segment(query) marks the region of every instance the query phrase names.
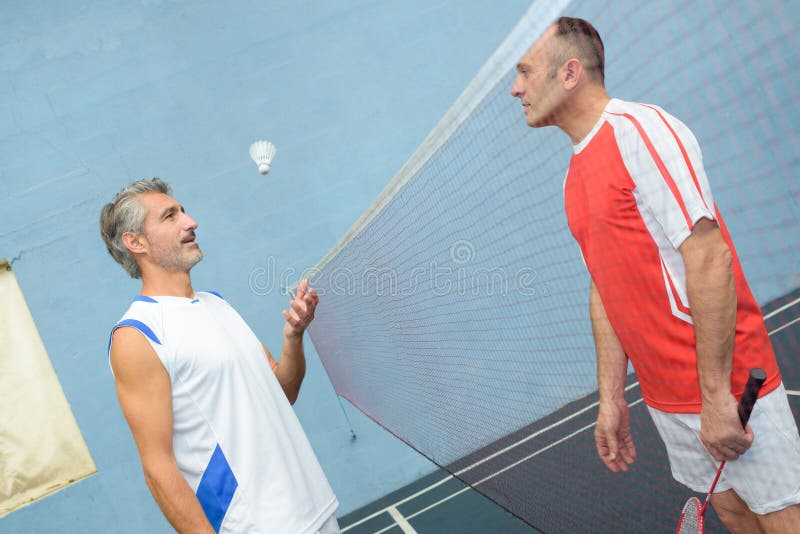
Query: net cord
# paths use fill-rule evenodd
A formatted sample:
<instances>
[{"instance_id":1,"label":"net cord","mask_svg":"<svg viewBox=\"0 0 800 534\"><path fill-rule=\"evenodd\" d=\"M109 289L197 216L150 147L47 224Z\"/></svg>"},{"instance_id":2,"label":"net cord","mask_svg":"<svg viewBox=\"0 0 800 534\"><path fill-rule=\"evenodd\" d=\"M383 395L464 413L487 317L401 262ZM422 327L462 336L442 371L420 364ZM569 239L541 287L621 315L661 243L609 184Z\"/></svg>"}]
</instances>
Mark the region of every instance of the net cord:
<instances>
[{"instance_id":1,"label":"net cord","mask_svg":"<svg viewBox=\"0 0 800 534\"><path fill-rule=\"evenodd\" d=\"M397 193L425 164L469 117L477 107L509 70L515 67L521 56L533 43L532 36L541 35L554 20L568 7L572 0L539 0L533 2L516 26L487 61L439 122L426 137L418 148L394 176L368 209L361 216L330 251L317 264L311 272L319 272L334 258L381 212Z\"/></svg>"}]
</instances>

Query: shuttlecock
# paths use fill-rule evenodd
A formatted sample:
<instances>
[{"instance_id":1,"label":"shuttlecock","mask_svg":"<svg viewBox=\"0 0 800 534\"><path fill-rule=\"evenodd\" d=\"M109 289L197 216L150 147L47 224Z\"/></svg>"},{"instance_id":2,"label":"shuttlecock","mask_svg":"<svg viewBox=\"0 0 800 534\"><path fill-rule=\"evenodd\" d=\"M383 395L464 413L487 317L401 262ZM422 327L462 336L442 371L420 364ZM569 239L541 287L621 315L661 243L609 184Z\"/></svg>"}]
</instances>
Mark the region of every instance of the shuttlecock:
<instances>
[{"instance_id":1,"label":"shuttlecock","mask_svg":"<svg viewBox=\"0 0 800 534\"><path fill-rule=\"evenodd\" d=\"M254 142L250 147L249 153L254 162L258 165L258 170L260 174L265 175L269 173L270 169L270 165L276 153L276 147L271 142L262 140Z\"/></svg>"}]
</instances>

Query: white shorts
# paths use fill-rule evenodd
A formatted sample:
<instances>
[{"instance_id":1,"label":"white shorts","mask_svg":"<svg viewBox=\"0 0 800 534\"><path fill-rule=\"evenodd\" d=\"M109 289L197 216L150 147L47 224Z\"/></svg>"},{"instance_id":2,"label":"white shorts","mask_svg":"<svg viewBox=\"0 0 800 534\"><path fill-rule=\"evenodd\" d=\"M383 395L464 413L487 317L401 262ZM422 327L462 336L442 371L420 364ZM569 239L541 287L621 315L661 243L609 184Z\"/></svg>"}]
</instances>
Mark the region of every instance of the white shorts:
<instances>
[{"instance_id":1,"label":"white shorts","mask_svg":"<svg viewBox=\"0 0 800 534\"><path fill-rule=\"evenodd\" d=\"M317 534L340 534L341 532L338 522L334 514L332 514L323 524L317 532Z\"/></svg>"},{"instance_id":2,"label":"white shorts","mask_svg":"<svg viewBox=\"0 0 800 534\"><path fill-rule=\"evenodd\" d=\"M736 460L727 462L715 489L715 494L732 488L754 513L765 514L783 509L790 505L800 503L800 436L788 402L784 387L781 383L778 388L758 400L749 421L754 437L753 446ZM667 413L648 407L652 418L666 446L672 475L676 480L698 493L708 493L719 465L707 451L700 440L700 415Z\"/></svg>"}]
</instances>

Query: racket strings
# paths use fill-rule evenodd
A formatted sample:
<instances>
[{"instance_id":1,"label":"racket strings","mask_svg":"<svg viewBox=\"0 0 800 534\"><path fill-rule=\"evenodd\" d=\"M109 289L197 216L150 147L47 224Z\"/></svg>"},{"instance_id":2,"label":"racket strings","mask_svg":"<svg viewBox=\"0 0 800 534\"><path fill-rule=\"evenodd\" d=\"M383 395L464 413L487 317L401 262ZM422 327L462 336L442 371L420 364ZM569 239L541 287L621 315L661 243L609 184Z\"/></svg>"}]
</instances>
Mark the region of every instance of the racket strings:
<instances>
[{"instance_id":1,"label":"racket strings","mask_svg":"<svg viewBox=\"0 0 800 534\"><path fill-rule=\"evenodd\" d=\"M702 519L702 510L700 501L696 497L692 497L685 503L680 517L676 534L697 534L703 532Z\"/></svg>"}]
</instances>

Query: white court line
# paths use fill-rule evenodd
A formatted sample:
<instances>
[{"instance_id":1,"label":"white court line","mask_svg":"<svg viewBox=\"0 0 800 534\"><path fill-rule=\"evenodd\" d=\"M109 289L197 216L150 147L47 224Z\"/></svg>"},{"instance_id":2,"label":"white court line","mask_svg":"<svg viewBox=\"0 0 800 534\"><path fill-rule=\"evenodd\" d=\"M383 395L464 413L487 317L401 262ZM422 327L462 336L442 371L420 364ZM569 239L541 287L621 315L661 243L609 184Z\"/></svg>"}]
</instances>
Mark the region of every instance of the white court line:
<instances>
[{"instance_id":1,"label":"white court line","mask_svg":"<svg viewBox=\"0 0 800 534\"><path fill-rule=\"evenodd\" d=\"M596 401L584 408L544 428L539 430L507 447L453 474L456 476L460 475L487 461L496 457L540 435L545 432L550 430L599 405L599 401ZM639 385L638 381L626 387L625 390L627 391Z\"/></svg>"},{"instance_id":2,"label":"white court line","mask_svg":"<svg viewBox=\"0 0 800 534\"><path fill-rule=\"evenodd\" d=\"M798 317L793 320L767 333L770 335L770 336L782 330L787 327L800 321L800 317Z\"/></svg>"},{"instance_id":3,"label":"white court line","mask_svg":"<svg viewBox=\"0 0 800 534\"><path fill-rule=\"evenodd\" d=\"M466 492L472 488L469 486L465 486L465 487L432 504L408 516L407 519L412 519L417 516L435 507L440 505L449 500L461 494ZM375 532L374 534L381 534L395 527L395 525L390 525L380 530Z\"/></svg>"},{"instance_id":4,"label":"white court line","mask_svg":"<svg viewBox=\"0 0 800 534\"><path fill-rule=\"evenodd\" d=\"M455 479L453 475L450 475L437 482L403 499L402 499L387 507L371 514L361 519L342 528L342 532L345 532L374 518L388 512L390 508L394 508L416 498L417 497L443 484L451 479Z\"/></svg>"},{"instance_id":5,"label":"white court line","mask_svg":"<svg viewBox=\"0 0 800 534\"><path fill-rule=\"evenodd\" d=\"M342 533L367 521L385 513L391 514L391 509L396 510L396 506L403 504L433 489L483 463L520 445L525 442L574 418L600 404L596 401L586 407L560 420L481 460L457 472L453 475L449 475L419 491L393 504L343 528ZM593 426L596 423L592 423L512 464L501 470L438 501L406 517L405 520L413 518L449 500L531 458ZM799 298L763 316L766 320L800 302ZM800 316L793 320L769 332L770 336L800 321ZM800 391L786 390L787 395L800 396ZM627 391L639 385L638 381L626 387ZM379 534L392 528L396 525L391 525L375 533ZM644 399L638 399L628 405L633 406Z\"/></svg>"},{"instance_id":6,"label":"white court line","mask_svg":"<svg viewBox=\"0 0 800 534\"><path fill-rule=\"evenodd\" d=\"M481 484L526 461L555 446L596 425L596 421L572 433L521 459L475 483L474 486ZM630 408L642 402L644 398L641 398L628 404Z\"/></svg>"},{"instance_id":7,"label":"white court line","mask_svg":"<svg viewBox=\"0 0 800 534\"><path fill-rule=\"evenodd\" d=\"M389 514L394 520L397 526L399 526L405 534L417 534L417 531L410 525L405 517L398 511L396 507L390 506L387 510ZM394 528L393 524L390 528Z\"/></svg>"},{"instance_id":8,"label":"white court line","mask_svg":"<svg viewBox=\"0 0 800 534\"><path fill-rule=\"evenodd\" d=\"M388 512L390 508L394 508L418 497L455 478L455 475L460 475L496 456L524 443L537 436L561 425L583 413L597 406L600 402L596 401L574 413L561 419L546 427L539 430L517 442L490 456L462 469L453 475L449 475L438 481L400 500L357 521L341 529L343 533L378 516ZM625 390L628 391L639 385L638 381L626 386ZM470 488L468 487L451 496L448 499ZM421 512L419 512L413 515L417 515Z\"/></svg>"},{"instance_id":9,"label":"white court line","mask_svg":"<svg viewBox=\"0 0 800 534\"><path fill-rule=\"evenodd\" d=\"M788 308L793 306L796 304L800 303L800 298L798 298L793 301L788 303L781 307L773 311L766 315L764 315L764 319L768 319L774 316Z\"/></svg>"},{"instance_id":10,"label":"white court line","mask_svg":"<svg viewBox=\"0 0 800 534\"><path fill-rule=\"evenodd\" d=\"M469 485L454 493L406 517L406 519L411 519L471 489L513 468L542 453L595 426L597 422L593 422L550 444L513 463L498 471L474 483ZM629 404L629 408L644 401L641 398ZM393 527L393 525L375 533L378 534L387 530Z\"/></svg>"}]
</instances>

